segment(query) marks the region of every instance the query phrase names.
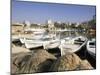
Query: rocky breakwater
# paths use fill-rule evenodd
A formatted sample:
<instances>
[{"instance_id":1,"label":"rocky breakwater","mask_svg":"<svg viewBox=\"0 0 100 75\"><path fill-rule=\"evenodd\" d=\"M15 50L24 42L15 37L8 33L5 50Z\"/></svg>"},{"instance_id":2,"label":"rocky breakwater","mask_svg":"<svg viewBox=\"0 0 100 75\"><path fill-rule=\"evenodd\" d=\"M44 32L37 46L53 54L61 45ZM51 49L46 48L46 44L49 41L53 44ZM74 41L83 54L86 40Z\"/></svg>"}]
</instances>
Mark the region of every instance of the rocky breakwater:
<instances>
[{"instance_id":1,"label":"rocky breakwater","mask_svg":"<svg viewBox=\"0 0 100 75\"><path fill-rule=\"evenodd\" d=\"M45 50L41 49L43 50L37 50L34 52L28 52L24 53L26 52L14 54L12 56L12 74L20 74L25 73L23 74L29 73L27 74L34 73L49 72L67 71L82 70L88 70L93 69L93 68L90 63L86 60L82 60L81 58L74 53L68 53L65 55L58 58L57 58L53 55L49 53Z\"/></svg>"}]
</instances>

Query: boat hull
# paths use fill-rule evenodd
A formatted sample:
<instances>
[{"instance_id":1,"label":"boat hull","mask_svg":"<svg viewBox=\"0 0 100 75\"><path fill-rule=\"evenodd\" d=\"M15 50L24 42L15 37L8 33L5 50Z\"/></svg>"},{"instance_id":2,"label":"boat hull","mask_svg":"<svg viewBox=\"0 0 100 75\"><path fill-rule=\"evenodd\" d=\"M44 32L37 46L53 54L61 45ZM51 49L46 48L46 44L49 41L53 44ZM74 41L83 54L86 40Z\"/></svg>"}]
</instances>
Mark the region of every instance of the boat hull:
<instances>
[{"instance_id":1,"label":"boat hull","mask_svg":"<svg viewBox=\"0 0 100 75\"><path fill-rule=\"evenodd\" d=\"M87 52L93 57L97 56L96 55L96 51L94 50L96 50L95 45L90 46L89 43L93 42L95 41L88 41L87 44Z\"/></svg>"}]
</instances>

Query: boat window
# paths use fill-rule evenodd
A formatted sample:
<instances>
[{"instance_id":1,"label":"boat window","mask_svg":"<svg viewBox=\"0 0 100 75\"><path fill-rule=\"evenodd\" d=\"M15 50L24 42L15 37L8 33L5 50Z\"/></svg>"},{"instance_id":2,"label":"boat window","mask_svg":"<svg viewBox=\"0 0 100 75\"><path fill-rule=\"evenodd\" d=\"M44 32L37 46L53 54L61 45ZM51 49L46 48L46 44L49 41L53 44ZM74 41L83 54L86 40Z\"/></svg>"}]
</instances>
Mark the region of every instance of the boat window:
<instances>
[{"instance_id":1,"label":"boat window","mask_svg":"<svg viewBox=\"0 0 100 75\"><path fill-rule=\"evenodd\" d=\"M96 43L93 42L89 43L89 45L96 45L94 44Z\"/></svg>"}]
</instances>

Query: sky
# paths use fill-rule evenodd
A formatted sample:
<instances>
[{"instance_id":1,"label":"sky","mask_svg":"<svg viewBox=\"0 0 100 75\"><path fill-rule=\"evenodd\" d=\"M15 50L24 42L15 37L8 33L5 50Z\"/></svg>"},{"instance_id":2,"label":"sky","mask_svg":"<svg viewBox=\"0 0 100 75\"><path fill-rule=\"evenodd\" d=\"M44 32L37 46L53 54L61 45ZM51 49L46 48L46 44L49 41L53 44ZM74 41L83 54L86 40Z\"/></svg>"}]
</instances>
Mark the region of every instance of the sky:
<instances>
[{"instance_id":1,"label":"sky","mask_svg":"<svg viewBox=\"0 0 100 75\"><path fill-rule=\"evenodd\" d=\"M12 17L12 22L17 22L21 23L26 20L32 23L41 23L39 24L45 23L48 19L49 21L49 19L53 21L64 22L76 22L80 23L86 21L91 20L96 13L96 8L95 6L85 5L81 5L65 4L50 3L36 2L32 2L22 1L12 0L12 11L11 9L12 14L11 19Z\"/></svg>"}]
</instances>

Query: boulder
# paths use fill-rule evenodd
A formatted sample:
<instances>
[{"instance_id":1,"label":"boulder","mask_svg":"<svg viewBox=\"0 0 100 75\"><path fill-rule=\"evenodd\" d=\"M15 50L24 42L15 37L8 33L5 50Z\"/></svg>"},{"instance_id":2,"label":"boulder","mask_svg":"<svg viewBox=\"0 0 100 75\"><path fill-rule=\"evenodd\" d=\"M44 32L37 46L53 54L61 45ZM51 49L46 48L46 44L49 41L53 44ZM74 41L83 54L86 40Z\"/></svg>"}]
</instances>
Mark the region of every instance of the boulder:
<instances>
[{"instance_id":1,"label":"boulder","mask_svg":"<svg viewBox=\"0 0 100 75\"><path fill-rule=\"evenodd\" d=\"M61 57L56 61L54 62L50 69L50 71L56 72L59 71L68 71L73 70L71 71L76 70L88 70L93 69L93 68L90 63L86 60L81 60L76 54L72 53L67 53L67 54Z\"/></svg>"},{"instance_id":2,"label":"boulder","mask_svg":"<svg viewBox=\"0 0 100 75\"><path fill-rule=\"evenodd\" d=\"M12 49L12 53L15 54L23 52L30 52L30 50L26 48L20 47L15 46L15 48L13 45Z\"/></svg>"},{"instance_id":3,"label":"boulder","mask_svg":"<svg viewBox=\"0 0 100 75\"><path fill-rule=\"evenodd\" d=\"M72 53L67 53L67 54L61 57L56 61L55 61L53 65L51 66L50 71L61 71L74 70L78 67L81 61L81 60L76 54Z\"/></svg>"},{"instance_id":4,"label":"boulder","mask_svg":"<svg viewBox=\"0 0 100 75\"><path fill-rule=\"evenodd\" d=\"M12 72L11 70L12 74L14 73L18 73L16 72L18 71L20 67L20 62L21 64L22 60L24 57L32 54L31 52L29 53L28 53L24 52L26 53L22 52L20 53L12 54L12 57L11 60L12 58L11 63ZM26 57L26 59L27 59L27 58Z\"/></svg>"},{"instance_id":5,"label":"boulder","mask_svg":"<svg viewBox=\"0 0 100 75\"><path fill-rule=\"evenodd\" d=\"M84 61L81 61L79 68L81 70L88 70L93 69L93 68L89 62L86 60L82 60Z\"/></svg>"}]
</instances>

